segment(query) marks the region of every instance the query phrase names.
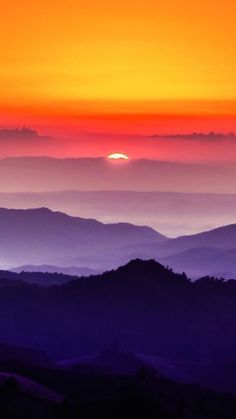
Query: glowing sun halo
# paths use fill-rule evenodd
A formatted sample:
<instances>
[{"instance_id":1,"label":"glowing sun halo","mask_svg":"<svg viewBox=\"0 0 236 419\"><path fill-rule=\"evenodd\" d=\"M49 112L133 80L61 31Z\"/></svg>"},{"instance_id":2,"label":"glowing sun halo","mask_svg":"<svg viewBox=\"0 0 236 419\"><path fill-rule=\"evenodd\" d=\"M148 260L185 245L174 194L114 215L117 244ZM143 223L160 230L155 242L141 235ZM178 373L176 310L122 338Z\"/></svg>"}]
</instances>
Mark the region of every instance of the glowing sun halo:
<instances>
[{"instance_id":1,"label":"glowing sun halo","mask_svg":"<svg viewBox=\"0 0 236 419\"><path fill-rule=\"evenodd\" d=\"M122 153L113 153L109 155L108 154L108 159L115 160L120 160L118 159L124 160L128 160L129 158L128 156Z\"/></svg>"}]
</instances>

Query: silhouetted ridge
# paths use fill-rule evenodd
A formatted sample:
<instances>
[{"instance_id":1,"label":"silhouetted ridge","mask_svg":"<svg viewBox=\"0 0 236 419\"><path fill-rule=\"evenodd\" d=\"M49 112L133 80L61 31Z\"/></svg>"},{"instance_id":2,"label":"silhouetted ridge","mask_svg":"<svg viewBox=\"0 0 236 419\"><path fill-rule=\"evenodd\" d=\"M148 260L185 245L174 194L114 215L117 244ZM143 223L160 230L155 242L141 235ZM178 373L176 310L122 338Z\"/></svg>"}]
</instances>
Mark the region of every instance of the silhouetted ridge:
<instances>
[{"instance_id":1,"label":"silhouetted ridge","mask_svg":"<svg viewBox=\"0 0 236 419\"><path fill-rule=\"evenodd\" d=\"M153 275L157 273L162 273L166 271L167 269L162 265L158 262L153 259L147 260L143 260L139 258L138 258L130 260L126 265L122 266L117 269L117 273L126 273L142 275L143 274L147 275L149 274Z\"/></svg>"},{"instance_id":2,"label":"silhouetted ridge","mask_svg":"<svg viewBox=\"0 0 236 419\"><path fill-rule=\"evenodd\" d=\"M41 287L16 282L15 286L3 281L0 291L0 326L2 342L36 348L47 353L55 359L67 359L89 354L95 355L113 346L116 341L121 351L130 352L152 356L167 358L177 364L186 365L186 372L193 374L195 382L205 382L204 378L198 379L200 365L202 377L213 377L209 384L215 386L215 378L219 375L215 369L212 373L212 364L216 363L223 376L218 380L217 388L221 388L227 384L228 388L235 389L235 377L229 381L222 365L226 362L235 363L236 344L235 337L236 301L236 281L224 281L213 278L206 278L192 283L184 274L176 274L153 260L144 260L136 259L115 270L87 278L70 277L67 283L55 286ZM40 274L11 274L12 278L22 280L35 276L39 279ZM58 285L65 275L41 274L45 281L55 277ZM190 367L189 362L194 368L194 373ZM4 273L0 273L0 277L4 278Z\"/></svg>"},{"instance_id":3,"label":"silhouetted ridge","mask_svg":"<svg viewBox=\"0 0 236 419\"><path fill-rule=\"evenodd\" d=\"M143 260L138 258L132 260L125 265L120 267L115 271L117 275L124 275L135 276L144 280L150 278L162 279L175 281L181 279L188 282L189 281L185 274L179 274L175 273L169 268L164 266L155 260L153 259L147 260Z\"/></svg>"},{"instance_id":4,"label":"silhouetted ridge","mask_svg":"<svg viewBox=\"0 0 236 419\"><path fill-rule=\"evenodd\" d=\"M152 289L157 290L159 287L167 292L177 288L180 292L185 287L191 285L191 282L184 273L181 274L175 273L170 269L153 260L134 259L115 270L107 271L100 275L93 275L85 279L83 278L73 278L72 280L61 285L61 287L68 290L72 290L79 293L81 289L86 289L90 291L96 289L99 294L106 293L110 290L114 297L119 294L123 296L124 300L130 294L140 293L140 299L145 294L150 293Z\"/></svg>"},{"instance_id":5,"label":"silhouetted ridge","mask_svg":"<svg viewBox=\"0 0 236 419\"><path fill-rule=\"evenodd\" d=\"M110 270L100 274L82 275L74 274L72 275L58 272L38 271L23 271L18 272L14 271L0 270L0 287L13 287L26 286L32 284L47 286L54 285L60 288L79 288L84 286L88 289L94 286L99 289L102 285L117 282L116 284L123 283L124 290L131 284L134 288L138 281L144 290L148 285L161 284L170 290L172 286L180 289L186 285L191 286L192 289L209 288L209 291L218 289L223 291L236 290L236 282L234 279L228 280L211 276L204 276L193 282L187 276L185 272L179 273L174 272L171 268L165 266L153 259L147 260L138 259L131 260L126 264L114 270Z\"/></svg>"}]
</instances>

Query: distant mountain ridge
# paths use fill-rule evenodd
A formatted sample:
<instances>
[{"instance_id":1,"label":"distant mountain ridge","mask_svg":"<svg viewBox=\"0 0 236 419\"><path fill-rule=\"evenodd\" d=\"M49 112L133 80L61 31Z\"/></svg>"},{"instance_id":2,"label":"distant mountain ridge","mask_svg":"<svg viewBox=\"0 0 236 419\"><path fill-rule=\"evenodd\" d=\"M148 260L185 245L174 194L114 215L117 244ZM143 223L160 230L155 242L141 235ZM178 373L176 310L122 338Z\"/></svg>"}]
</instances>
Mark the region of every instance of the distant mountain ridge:
<instances>
[{"instance_id":1,"label":"distant mountain ridge","mask_svg":"<svg viewBox=\"0 0 236 419\"><path fill-rule=\"evenodd\" d=\"M25 265L11 269L11 272L19 273L23 272L38 273L50 273L54 274L55 273L67 275L78 276L88 276L98 274L102 272L100 272L95 270L87 267L75 267L77 266L62 267L50 265Z\"/></svg>"},{"instance_id":2,"label":"distant mountain ridge","mask_svg":"<svg viewBox=\"0 0 236 419\"><path fill-rule=\"evenodd\" d=\"M131 258L138 257L144 259L151 257L159 261L163 264L172 267L175 271L180 272L184 271L189 276L194 279L207 275L219 277L223 277L229 279L236 278L236 223L193 235L185 236L181 236L174 239L169 239L162 243L146 243L145 249L137 244L132 247L127 246L127 252Z\"/></svg>"},{"instance_id":3,"label":"distant mountain ridge","mask_svg":"<svg viewBox=\"0 0 236 419\"><path fill-rule=\"evenodd\" d=\"M0 207L9 208L22 209L46 207L54 211L59 211L74 216L96 219L102 222L109 223L114 223L122 221L138 225L147 225L164 234L171 237L177 237L181 235L193 234L235 222L236 206L236 194L190 193L162 192L157 192L111 191L99 190L101 191L62 190L58 191L41 192L0 193Z\"/></svg>"},{"instance_id":4,"label":"distant mountain ridge","mask_svg":"<svg viewBox=\"0 0 236 419\"><path fill-rule=\"evenodd\" d=\"M208 275L226 279L236 279L236 248L225 250L219 249L212 247L200 247L191 249L162 258L158 259L165 265L171 266L176 272L182 271L187 272L185 273L193 279L201 278L201 276Z\"/></svg>"},{"instance_id":5,"label":"distant mountain ridge","mask_svg":"<svg viewBox=\"0 0 236 419\"><path fill-rule=\"evenodd\" d=\"M25 270L26 271L20 270L19 272L3 270L0 270L0 289L6 286L13 287L24 287L25 284L29 284L48 287L52 285L61 285L73 279L78 279L79 276L70 274L54 272L48 272L32 271L31 267L29 271ZM80 275L81 279L86 276Z\"/></svg>"},{"instance_id":6,"label":"distant mountain ridge","mask_svg":"<svg viewBox=\"0 0 236 419\"><path fill-rule=\"evenodd\" d=\"M200 164L144 159L135 160L130 159L128 164L122 166L122 170L116 170L117 166L111 165L107 158L66 158L62 159L45 157L20 157L16 158L6 158L0 159L0 191L5 192L32 192L71 190L78 189L82 191L95 190L110 190L112 185L112 190L135 191L163 191L196 192L235 193L236 185L236 169L234 163L225 165L221 164Z\"/></svg>"},{"instance_id":7,"label":"distant mountain ridge","mask_svg":"<svg viewBox=\"0 0 236 419\"><path fill-rule=\"evenodd\" d=\"M236 278L236 224L232 224L198 234L189 236L183 236L172 240L165 244L161 245L157 253L157 258L163 263L170 266L175 270L180 271L184 271L191 277L195 279L205 275L228 278Z\"/></svg>"},{"instance_id":8,"label":"distant mountain ridge","mask_svg":"<svg viewBox=\"0 0 236 419\"><path fill-rule=\"evenodd\" d=\"M195 248L204 246L207 247L212 247L225 250L230 249L236 246L236 223L216 228L215 229L192 235L186 236L181 236L173 240L167 244L162 247L167 251L177 250L180 251L186 250L190 248Z\"/></svg>"}]
</instances>

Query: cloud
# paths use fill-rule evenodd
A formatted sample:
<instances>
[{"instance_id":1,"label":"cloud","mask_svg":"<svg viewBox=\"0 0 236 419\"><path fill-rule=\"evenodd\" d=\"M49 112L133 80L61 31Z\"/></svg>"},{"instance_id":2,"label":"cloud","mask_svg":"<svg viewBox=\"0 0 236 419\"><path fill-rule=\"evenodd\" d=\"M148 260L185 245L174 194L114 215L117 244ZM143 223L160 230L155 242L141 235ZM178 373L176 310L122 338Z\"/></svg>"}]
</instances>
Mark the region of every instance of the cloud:
<instances>
[{"instance_id":1,"label":"cloud","mask_svg":"<svg viewBox=\"0 0 236 419\"><path fill-rule=\"evenodd\" d=\"M56 145L56 141L53 137L45 136L40 135L38 131L35 130L28 127L24 127L20 128L0 128L0 158L9 156L36 155L52 155Z\"/></svg>"},{"instance_id":2,"label":"cloud","mask_svg":"<svg viewBox=\"0 0 236 419\"><path fill-rule=\"evenodd\" d=\"M25 141L26 140L36 140L49 139L49 137L45 137L40 135L37 131L32 129L28 127L21 127L23 128L18 128L0 129L0 141L3 140L21 140Z\"/></svg>"},{"instance_id":3,"label":"cloud","mask_svg":"<svg viewBox=\"0 0 236 419\"><path fill-rule=\"evenodd\" d=\"M158 135L152 135L148 138L164 139L173 140L184 140L207 141L213 142L216 141L229 140L236 139L236 137L234 133L233 132L225 134L223 133L211 131L210 133L195 132L187 134L180 134Z\"/></svg>"}]
</instances>

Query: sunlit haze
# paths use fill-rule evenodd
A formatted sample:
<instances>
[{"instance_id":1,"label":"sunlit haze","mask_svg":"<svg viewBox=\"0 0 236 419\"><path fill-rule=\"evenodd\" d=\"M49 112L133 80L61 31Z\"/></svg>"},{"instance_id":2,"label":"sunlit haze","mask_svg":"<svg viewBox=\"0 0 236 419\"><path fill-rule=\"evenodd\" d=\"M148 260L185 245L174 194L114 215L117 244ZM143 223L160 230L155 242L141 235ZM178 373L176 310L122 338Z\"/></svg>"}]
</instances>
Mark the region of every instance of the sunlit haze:
<instances>
[{"instance_id":1,"label":"sunlit haze","mask_svg":"<svg viewBox=\"0 0 236 419\"><path fill-rule=\"evenodd\" d=\"M123 0L111 2L107 0L69 1L54 0L37 2L12 0L1 5L0 28L1 61L0 76L0 124L4 127L16 127L27 125L39 130L41 134L68 139L67 147L58 145L57 149L43 148L41 154L76 155L93 155L99 140L89 139L89 133L108 135L95 155L107 155L109 151L104 146L104 142L113 142L115 148L120 149L124 140L135 157L143 157L141 151L133 151L132 138L118 139L111 135L150 135L216 131L225 133L235 130L236 100L235 74L236 70L235 49L236 28L235 24L236 4L234 0L200 0L196 3L179 0L156 1L152 0L143 1ZM186 147L186 157L193 160L197 150ZM149 153L158 159L158 154L152 149Z\"/></svg>"}]
</instances>

